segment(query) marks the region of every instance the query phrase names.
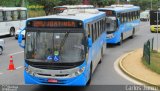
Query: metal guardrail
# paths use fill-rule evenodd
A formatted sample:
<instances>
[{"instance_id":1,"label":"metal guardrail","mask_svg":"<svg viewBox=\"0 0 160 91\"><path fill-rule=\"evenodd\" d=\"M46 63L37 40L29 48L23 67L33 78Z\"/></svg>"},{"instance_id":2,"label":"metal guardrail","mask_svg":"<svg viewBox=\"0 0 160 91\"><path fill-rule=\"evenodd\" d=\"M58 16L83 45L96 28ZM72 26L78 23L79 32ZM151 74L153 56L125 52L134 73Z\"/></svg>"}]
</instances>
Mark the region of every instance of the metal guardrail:
<instances>
[{"instance_id":1,"label":"metal guardrail","mask_svg":"<svg viewBox=\"0 0 160 91\"><path fill-rule=\"evenodd\" d=\"M151 56L151 51L153 51L153 47L154 39L153 37L152 39L150 39L146 42L144 43L143 52L143 57L150 66Z\"/></svg>"}]
</instances>

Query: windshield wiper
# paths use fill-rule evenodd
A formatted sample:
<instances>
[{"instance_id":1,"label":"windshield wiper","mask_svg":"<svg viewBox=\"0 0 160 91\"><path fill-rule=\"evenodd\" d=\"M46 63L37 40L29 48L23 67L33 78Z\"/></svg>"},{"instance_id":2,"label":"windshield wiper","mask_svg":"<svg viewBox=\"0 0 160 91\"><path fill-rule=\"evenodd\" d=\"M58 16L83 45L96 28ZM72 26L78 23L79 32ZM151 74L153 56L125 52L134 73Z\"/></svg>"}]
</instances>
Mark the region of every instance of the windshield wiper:
<instances>
[{"instance_id":1,"label":"windshield wiper","mask_svg":"<svg viewBox=\"0 0 160 91\"><path fill-rule=\"evenodd\" d=\"M60 51L62 50L62 46L63 47L66 40L69 34L68 32L67 32L64 37L60 44Z\"/></svg>"}]
</instances>

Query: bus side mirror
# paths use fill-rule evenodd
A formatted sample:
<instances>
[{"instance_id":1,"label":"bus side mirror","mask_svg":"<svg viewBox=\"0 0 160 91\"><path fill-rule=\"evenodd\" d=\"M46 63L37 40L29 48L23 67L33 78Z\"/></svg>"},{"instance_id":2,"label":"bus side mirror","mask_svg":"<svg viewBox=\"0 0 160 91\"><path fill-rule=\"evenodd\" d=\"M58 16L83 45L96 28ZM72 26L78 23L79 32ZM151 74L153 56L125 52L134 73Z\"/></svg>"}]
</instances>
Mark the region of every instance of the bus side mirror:
<instances>
[{"instance_id":1,"label":"bus side mirror","mask_svg":"<svg viewBox=\"0 0 160 91\"><path fill-rule=\"evenodd\" d=\"M18 34L18 43L22 43L22 34Z\"/></svg>"},{"instance_id":2,"label":"bus side mirror","mask_svg":"<svg viewBox=\"0 0 160 91\"><path fill-rule=\"evenodd\" d=\"M24 30L23 28L18 35L18 43L20 47L25 48L25 47L26 46L22 45L23 35L21 34L23 30L24 32Z\"/></svg>"},{"instance_id":3,"label":"bus side mirror","mask_svg":"<svg viewBox=\"0 0 160 91\"><path fill-rule=\"evenodd\" d=\"M89 37L88 40L88 47L92 47L92 38Z\"/></svg>"}]
</instances>

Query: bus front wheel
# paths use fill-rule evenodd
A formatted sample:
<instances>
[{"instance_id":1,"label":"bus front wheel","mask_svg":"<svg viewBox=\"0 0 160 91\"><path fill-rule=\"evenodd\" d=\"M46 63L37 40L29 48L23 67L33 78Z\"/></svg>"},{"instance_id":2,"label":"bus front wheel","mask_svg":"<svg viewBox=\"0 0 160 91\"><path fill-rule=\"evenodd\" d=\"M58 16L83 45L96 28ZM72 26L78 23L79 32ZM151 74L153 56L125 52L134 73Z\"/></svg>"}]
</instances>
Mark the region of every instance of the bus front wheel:
<instances>
[{"instance_id":1,"label":"bus front wheel","mask_svg":"<svg viewBox=\"0 0 160 91\"><path fill-rule=\"evenodd\" d=\"M15 34L15 28L12 27L10 30L10 35L12 38Z\"/></svg>"},{"instance_id":2,"label":"bus front wheel","mask_svg":"<svg viewBox=\"0 0 160 91\"><path fill-rule=\"evenodd\" d=\"M89 86L91 82L92 76L92 64L91 62L90 68L89 79L86 85Z\"/></svg>"},{"instance_id":3,"label":"bus front wheel","mask_svg":"<svg viewBox=\"0 0 160 91\"><path fill-rule=\"evenodd\" d=\"M0 55L2 55L3 50L1 46L0 49Z\"/></svg>"}]
</instances>

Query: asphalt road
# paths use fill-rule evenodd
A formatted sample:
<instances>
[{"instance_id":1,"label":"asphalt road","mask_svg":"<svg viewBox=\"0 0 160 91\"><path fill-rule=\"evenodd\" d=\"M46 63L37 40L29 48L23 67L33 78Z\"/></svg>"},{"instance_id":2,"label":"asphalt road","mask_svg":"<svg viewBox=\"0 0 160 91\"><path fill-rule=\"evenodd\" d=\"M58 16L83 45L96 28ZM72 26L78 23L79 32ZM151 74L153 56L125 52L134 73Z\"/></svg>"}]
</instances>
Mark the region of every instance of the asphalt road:
<instances>
[{"instance_id":1,"label":"asphalt road","mask_svg":"<svg viewBox=\"0 0 160 91\"><path fill-rule=\"evenodd\" d=\"M123 77L118 73L116 71L114 67L114 63L116 59L125 53L126 53L139 48L142 48L144 43L145 42L149 39L153 37L155 37L155 41L156 39L156 33L151 33L150 30L149 26L149 22L141 22L139 29L141 29L137 32L136 32L135 36L133 39L129 39L125 40L121 46L115 45L109 45L109 46L106 51L106 53L104 56L101 64L99 64L94 73L92 79L91 85L130 85L134 84L134 83L128 80ZM14 39L14 37L6 37L2 39L4 39L6 43L5 46L5 50L3 54L4 55L0 55L0 84L6 84L23 85L24 83L23 70L24 58L24 54L23 49L18 46L17 40ZM13 59L16 70L12 71L7 70L8 68L10 58L9 58L12 54L13 58ZM155 43L155 49L156 47L156 40ZM34 89L38 87L33 87ZM160 35L159 38L160 40ZM159 44L160 46L160 43Z\"/></svg>"}]
</instances>

